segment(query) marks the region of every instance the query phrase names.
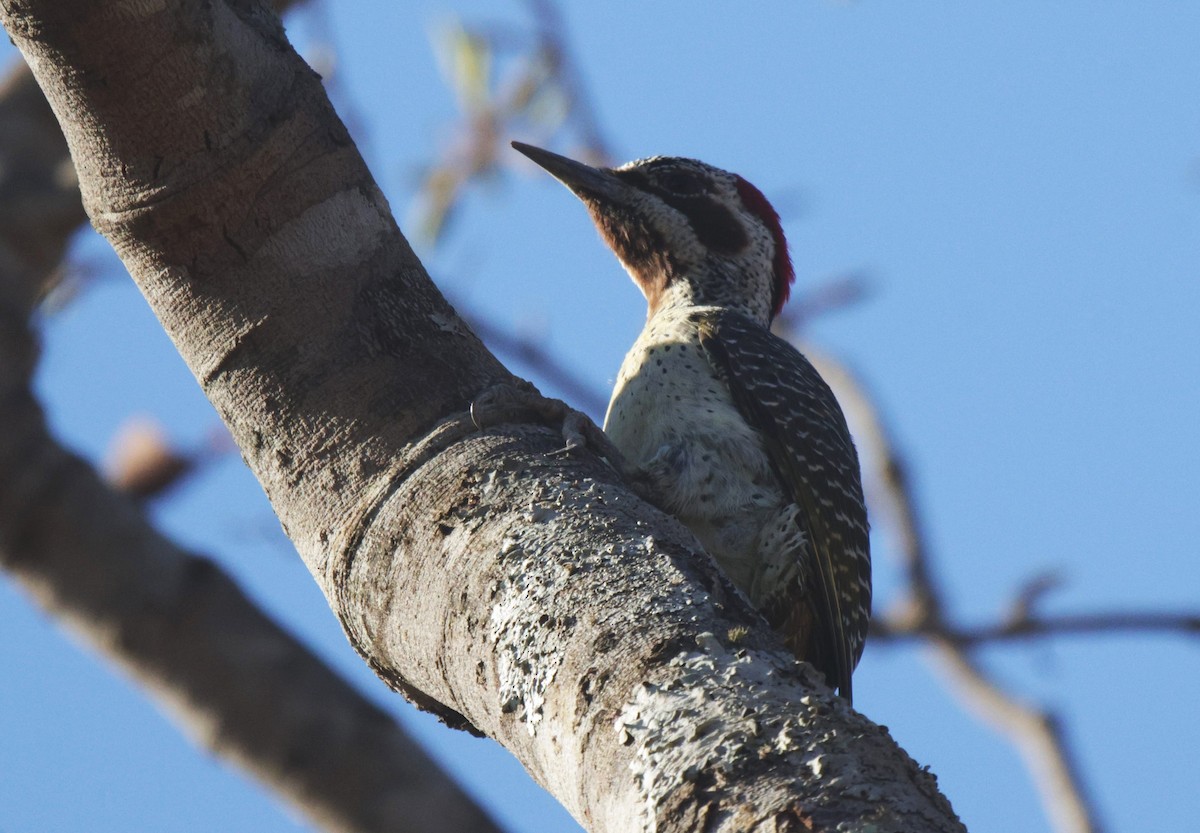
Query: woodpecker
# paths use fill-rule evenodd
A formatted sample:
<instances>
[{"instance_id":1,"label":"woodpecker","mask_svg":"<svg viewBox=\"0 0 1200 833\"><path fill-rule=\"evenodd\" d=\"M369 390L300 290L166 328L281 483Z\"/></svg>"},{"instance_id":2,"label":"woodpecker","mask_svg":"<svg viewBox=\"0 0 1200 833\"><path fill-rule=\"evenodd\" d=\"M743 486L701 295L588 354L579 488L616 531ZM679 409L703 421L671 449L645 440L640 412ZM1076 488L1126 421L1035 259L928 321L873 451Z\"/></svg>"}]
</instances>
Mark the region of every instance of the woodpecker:
<instances>
[{"instance_id":1,"label":"woodpecker","mask_svg":"<svg viewBox=\"0 0 1200 833\"><path fill-rule=\"evenodd\" d=\"M606 415L604 431L660 506L682 521L799 658L814 665L848 702L852 700L851 676L863 650L870 615L871 583L868 526L857 455L843 414L831 389L801 352L769 330L787 299L794 274L779 216L762 193L742 177L693 159L655 156L611 169L595 167L516 141L512 146L550 173L584 202L598 230L649 302L646 325L624 359Z\"/></svg>"}]
</instances>

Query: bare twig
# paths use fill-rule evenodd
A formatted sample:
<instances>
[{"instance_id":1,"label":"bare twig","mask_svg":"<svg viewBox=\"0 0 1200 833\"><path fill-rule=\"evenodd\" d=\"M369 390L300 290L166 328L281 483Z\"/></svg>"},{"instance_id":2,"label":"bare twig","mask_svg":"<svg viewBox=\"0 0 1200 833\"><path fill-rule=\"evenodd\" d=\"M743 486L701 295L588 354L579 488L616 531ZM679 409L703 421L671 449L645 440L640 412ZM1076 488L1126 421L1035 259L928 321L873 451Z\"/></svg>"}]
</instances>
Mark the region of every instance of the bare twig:
<instances>
[{"instance_id":1,"label":"bare twig","mask_svg":"<svg viewBox=\"0 0 1200 833\"><path fill-rule=\"evenodd\" d=\"M776 323L775 330L783 332L801 332L810 322L827 314L854 306L862 302L870 293L871 285L867 276L860 272L850 272L827 279L792 300Z\"/></svg>"},{"instance_id":2,"label":"bare twig","mask_svg":"<svg viewBox=\"0 0 1200 833\"><path fill-rule=\"evenodd\" d=\"M576 407L593 416L603 414L607 406L607 398L591 384L532 339L510 332L484 317L470 314L456 304L459 311L483 341L492 349L511 358L543 380L555 386Z\"/></svg>"},{"instance_id":3,"label":"bare twig","mask_svg":"<svg viewBox=\"0 0 1200 833\"><path fill-rule=\"evenodd\" d=\"M1082 773L1067 737L1061 718L1054 712L1025 703L999 686L960 645L935 637L930 637L944 670L969 707L1015 743L1021 752L1056 829L1065 833L1102 833L1103 829L1093 800L1086 790Z\"/></svg>"},{"instance_id":4,"label":"bare twig","mask_svg":"<svg viewBox=\"0 0 1200 833\"><path fill-rule=\"evenodd\" d=\"M610 143L604 135L589 93L567 44L565 24L557 4L546 0L528 0L528 4L538 27L538 37L541 50L551 58L551 67L556 70L557 81L567 98L569 118L580 138L584 159L597 164L611 162L613 155Z\"/></svg>"},{"instance_id":5,"label":"bare twig","mask_svg":"<svg viewBox=\"0 0 1200 833\"><path fill-rule=\"evenodd\" d=\"M944 624L937 635L963 647L975 647L991 644L1022 641L1058 636L1102 635L1142 632L1167 635L1200 636L1200 615L1154 611L1124 612L1037 616L1016 621L987 625L946 628ZM871 633L872 640L898 641L931 637L935 633L926 627L915 626L900 616L882 616L873 621Z\"/></svg>"},{"instance_id":6,"label":"bare twig","mask_svg":"<svg viewBox=\"0 0 1200 833\"><path fill-rule=\"evenodd\" d=\"M612 155L579 70L572 59L561 14L551 0L529 0L534 32L517 32L499 25L462 27L450 31L445 61L464 113L438 160L423 170L418 200L418 226L429 243L438 243L468 184L495 174L510 133L528 133L531 128L555 135L569 129L577 136L582 147L577 154L595 164L611 163ZM510 56L515 52L519 58L517 70L503 84L494 84L490 68L495 54ZM556 101L553 118L548 125L543 104L547 99Z\"/></svg>"},{"instance_id":7,"label":"bare twig","mask_svg":"<svg viewBox=\"0 0 1200 833\"><path fill-rule=\"evenodd\" d=\"M969 707L1016 743L1034 777L1048 813L1061 833L1101 833L1099 814L1072 753L1059 717L1050 712L1025 703L1006 691L983 670L972 652L979 645L954 639L955 626L948 620L942 590L937 580L906 465L884 423L880 410L861 382L843 366L824 358L819 365L823 376L833 385L844 407L853 412L859 439L869 450L867 459L875 462L877 479L889 500L900 541L910 600L903 619L936 648L935 655Z\"/></svg>"}]
</instances>

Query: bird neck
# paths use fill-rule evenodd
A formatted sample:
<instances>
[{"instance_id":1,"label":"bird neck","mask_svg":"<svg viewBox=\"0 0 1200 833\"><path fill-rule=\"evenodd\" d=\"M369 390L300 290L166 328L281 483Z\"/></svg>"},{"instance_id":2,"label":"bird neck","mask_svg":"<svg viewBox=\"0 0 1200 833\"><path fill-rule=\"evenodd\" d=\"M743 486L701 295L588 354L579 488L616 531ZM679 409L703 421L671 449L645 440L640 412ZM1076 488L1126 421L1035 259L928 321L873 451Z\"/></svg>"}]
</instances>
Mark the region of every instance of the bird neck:
<instances>
[{"instance_id":1,"label":"bird neck","mask_svg":"<svg viewBox=\"0 0 1200 833\"><path fill-rule=\"evenodd\" d=\"M769 291L759 291L754 281L747 281L745 274L718 263L707 262L684 273L660 276L652 281L637 280L648 300L648 320L664 312L687 307L713 306L738 312L769 329L772 317Z\"/></svg>"}]
</instances>

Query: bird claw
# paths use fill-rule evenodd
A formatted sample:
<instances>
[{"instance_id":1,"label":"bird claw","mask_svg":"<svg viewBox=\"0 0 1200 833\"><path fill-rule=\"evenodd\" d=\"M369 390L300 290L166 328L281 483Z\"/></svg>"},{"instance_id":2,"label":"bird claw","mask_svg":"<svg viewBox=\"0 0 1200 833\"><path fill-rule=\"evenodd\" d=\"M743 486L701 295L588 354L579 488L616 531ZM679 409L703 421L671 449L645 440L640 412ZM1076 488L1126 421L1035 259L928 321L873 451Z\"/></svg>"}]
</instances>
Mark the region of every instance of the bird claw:
<instances>
[{"instance_id":1,"label":"bird claw","mask_svg":"<svg viewBox=\"0 0 1200 833\"><path fill-rule=\"evenodd\" d=\"M502 383L487 389L472 402L470 408L471 419L477 429L482 430L491 425L534 417L538 422L560 428L565 446L553 452L550 456L562 456L588 445L607 458L611 445L600 429L583 413L573 409L560 400L544 397L528 382L514 384Z\"/></svg>"},{"instance_id":2,"label":"bird claw","mask_svg":"<svg viewBox=\"0 0 1200 833\"><path fill-rule=\"evenodd\" d=\"M501 383L485 390L471 403L470 414L473 424L481 431L490 425L526 420L531 416L539 422L560 429L564 442L564 447L548 453L550 457L564 457L582 448L589 448L609 464L640 498L658 506L652 475L630 464L602 430L583 412L573 409L563 401L542 396L534 386L522 380L516 384Z\"/></svg>"},{"instance_id":3,"label":"bird claw","mask_svg":"<svg viewBox=\"0 0 1200 833\"><path fill-rule=\"evenodd\" d=\"M565 456L578 449L590 445L587 434L589 427L595 429L596 427L587 416L580 412L569 408L562 421L562 434L565 444L563 448L550 452L550 456Z\"/></svg>"},{"instance_id":4,"label":"bird claw","mask_svg":"<svg viewBox=\"0 0 1200 833\"><path fill-rule=\"evenodd\" d=\"M492 386L481 393L470 403L469 411L472 422L478 430L482 431L491 425L499 424L514 418L518 418L532 407L531 399L539 396L535 390L527 390L512 384L502 383Z\"/></svg>"}]
</instances>

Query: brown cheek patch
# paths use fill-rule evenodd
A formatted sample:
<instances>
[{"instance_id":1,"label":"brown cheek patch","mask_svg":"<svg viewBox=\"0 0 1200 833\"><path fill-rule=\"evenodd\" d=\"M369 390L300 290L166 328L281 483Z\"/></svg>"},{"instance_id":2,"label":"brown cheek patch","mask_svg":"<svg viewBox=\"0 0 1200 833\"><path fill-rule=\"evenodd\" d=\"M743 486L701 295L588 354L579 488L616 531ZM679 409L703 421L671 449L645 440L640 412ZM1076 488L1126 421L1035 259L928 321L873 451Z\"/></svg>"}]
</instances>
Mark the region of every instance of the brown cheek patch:
<instances>
[{"instance_id":1,"label":"brown cheek patch","mask_svg":"<svg viewBox=\"0 0 1200 833\"><path fill-rule=\"evenodd\" d=\"M659 234L639 218L636 214L608 205L605 210L591 212L602 237L632 274L653 308L676 271L675 265Z\"/></svg>"}]
</instances>

